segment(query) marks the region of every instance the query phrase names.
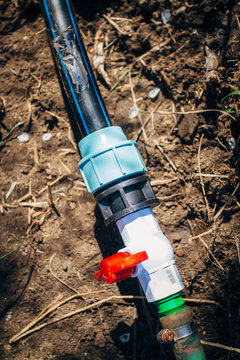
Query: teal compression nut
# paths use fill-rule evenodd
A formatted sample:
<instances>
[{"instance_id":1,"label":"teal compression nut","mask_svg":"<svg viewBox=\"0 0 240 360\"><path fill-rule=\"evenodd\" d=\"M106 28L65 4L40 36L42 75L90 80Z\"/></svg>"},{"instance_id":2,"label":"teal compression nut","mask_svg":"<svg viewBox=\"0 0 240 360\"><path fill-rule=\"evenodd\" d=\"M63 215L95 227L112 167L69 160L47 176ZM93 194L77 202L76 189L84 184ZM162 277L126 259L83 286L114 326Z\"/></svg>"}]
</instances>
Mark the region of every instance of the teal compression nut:
<instances>
[{"instance_id":1,"label":"teal compression nut","mask_svg":"<svg viewBox=\"0 0 240 360\"><path fill-rule=\"evenodd\" d=\"M147 170L144 164L141 156L138 150L136 142L127 139L120 127L116 126L113 126L96 131L85 137L79 142L79 148L83 159L79 163L79 168L87 188L90 193L94 193L98 190L118 180L137 174L145 173Z\"/></svg>"}]
</instances>

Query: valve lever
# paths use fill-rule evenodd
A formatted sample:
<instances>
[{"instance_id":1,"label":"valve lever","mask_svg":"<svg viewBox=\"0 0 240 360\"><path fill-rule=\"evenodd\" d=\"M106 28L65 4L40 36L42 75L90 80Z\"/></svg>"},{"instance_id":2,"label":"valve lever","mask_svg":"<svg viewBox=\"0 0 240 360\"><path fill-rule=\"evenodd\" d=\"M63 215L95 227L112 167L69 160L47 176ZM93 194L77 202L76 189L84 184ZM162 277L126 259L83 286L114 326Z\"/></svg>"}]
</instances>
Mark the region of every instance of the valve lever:
<instances>
[{"instance_id":1,"label":"valve lever","mask_svg":"<svg viewBox=\"0 0 240 360\"><path fill-rule=\"evenodd\" d=\"M94 276L97 281L105 280L106 282L111 283L126 279L132 276L136 269L136 265L148 259L148 256L145 250L135 254L131 254L127 252L120 252L102 260L100 263L100 270L95 273Z\"/></svg>"}]
</instances>

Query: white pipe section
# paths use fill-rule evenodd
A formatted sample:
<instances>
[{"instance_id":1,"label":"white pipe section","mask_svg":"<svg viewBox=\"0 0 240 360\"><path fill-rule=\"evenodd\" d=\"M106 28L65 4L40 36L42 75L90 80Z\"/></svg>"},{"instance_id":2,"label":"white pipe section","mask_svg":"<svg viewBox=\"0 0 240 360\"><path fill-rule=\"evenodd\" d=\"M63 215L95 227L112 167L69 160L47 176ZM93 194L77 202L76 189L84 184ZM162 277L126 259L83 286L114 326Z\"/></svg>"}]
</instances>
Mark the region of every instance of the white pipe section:
<instances>
[{"instance_id":1,"label":"white pipe section","mask_svg":"<svg viewBox=\"0 0 240 360\"><path fill-rule=\"evenodd\" d=\"M126 248L119 250L122 252L126 252L133 254L145 250L149 258L137 266L135 273L131 276L136 277L137 275L145 294L148 302L152 302L163 299L176 293L182 290L184 286L177 269L174 260L174 254L171 244L162 232L151 208L146 208L125 216L116 222Z\"/></svg>"}]
</instances>

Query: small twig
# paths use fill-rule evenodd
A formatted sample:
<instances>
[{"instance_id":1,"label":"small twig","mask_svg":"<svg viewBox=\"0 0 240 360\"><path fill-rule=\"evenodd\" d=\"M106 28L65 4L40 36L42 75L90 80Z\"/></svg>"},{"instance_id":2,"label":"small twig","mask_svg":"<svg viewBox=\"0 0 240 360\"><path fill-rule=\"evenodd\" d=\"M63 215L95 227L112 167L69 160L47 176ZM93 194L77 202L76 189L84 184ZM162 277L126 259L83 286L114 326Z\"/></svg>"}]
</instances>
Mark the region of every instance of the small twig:
<instances>
[{"instance_id":1,"label":"small twig","mask_svg":"<svg viewBox=\"0 0 240 360\"><path fill-rule=\"evenodd\" d=\"M187 298L183 298L183 301L190 303L203 304L219 305L220 305L219 303L214 300L204 299Z\"/></svg>"},{"instance_id":2,"label":"small twig","mask_svg":"<svg viewBox=\"0 0 240 360\"><path fill-rule=\"evenodd\" d=\"M133 22L133 19L126 18L116 17L112 17L110 18L116 21L127 22L125 21L129 22Z\"/></svg>"},{"instance_id":3,"label":"small twig","mask_svg":"<svg viewBox=\"0 0 240 360\"><path fill-rule=\"evenodd\" d=\"M34 222L32 222L29 226L25 234L26 235L28 235L36 223L36 221Z\"/></svg>"},{"instance_id":4,"label":"small twig","mask_svg":"<svg viewBox=\"0 0 240 360\"><path fill-rule=\"evenodd\" d=\"M53 181L49 183L49 187L50 185L51 187L68 176L70 174L64 174L58 177L58 178ZM41 189L38 193L38 195L40 195L48 189L48 186L45 186L45 187Z\"/></svg>"},{"instance_id":5,"label":"small twig","mask_svg":"<svg viewBox=\"0 0 240 360\"><path fill-rule=\"evenodd\" d=\"M237 205L239 209L240 207L240 203L236 200L235 201Z\"/></svg>"},{"instance_id":6,"label":"small twig","mask_svg":"<svg viewBox=\"0 0 240 360\"><path fill-rule=\"evenodd\" d=\"M68 171L69 174L71 174L71 170L68 168L66 164L65 165L61 159L60 162L64 168Z\"/></svg>"},{"instance_id":7,"label":"small twig","mask_svg":"<svg viewBox=\"0 0 240 360\"><path fill-rule=\"evenodd\" d=\"M175 112L169 111L156 111L156 113L168 115L175 114L194 114L209 112L221 112L219 113L226 115L224 116L228 116L235 121L237 119L230 114L225 111L217 109L202 109L204 110L200 110L184 111L173 111Z\"/></svg>"},{"instance_id":8,"label":"small twig","mask_svg":"<svg viewBox=\"0 0 240 360\"><path fill-rule=\"evenodd\" d=\"M79 294L79 292L75 289L69 285L61 279L53 272L52 268L52 264L53 258L54 258L56 254L54 253L50 259L49 264L49 268L52 275L52 276L65 286L69 289L73 291L74 293Z\"/></svg>"},{"instance_id":9,"label":"small twig","mask_svg":"<svg viewBox=\"0 0 240 360\"><path fill-rule=\"evenodd\" d=\"M210 234L212 232L214 231L212 230L216 230L215 229L214 225L212 228L207 231L195 236L193 236L189 239L190 241L193 240L198 239L203 236Z\"/></svg>"},{"instance_id":10,"label":"small twig","mask_svg":"<svg viewBox=\"0 0 240 360\"><path fill-rule=\"evenodd\" d=\"M160 152L165 158L167 160L174 171L177 172L177 168L173 162L163 150L161 146L160 147L156 140L154 142L157 148Z\"/></svg>"},{"instance_id":11,"label":"small twig","mask_svg":"<svg viewBox=\"0 0 240 360\"><path fill-rule=\"evenodd\" d=\"M27 224L30 225L31 225L32 221L32 219L33 209L29 207L28 209L28 213Z\"/></svg>"},{"instance_id":12,"label":"small twig","mask_svg":"<svg viewBox=\"0 0 240 360\"><path fill-rule=\"evenodd\" d=\"M16 77L20 77L19 73L14 70L15 69L10 68L10 70Z\"/></svg>"},{"instance_id":13,"label":"small twig","mask_svg":"<svg viewBox=\"0 0 240 360\"><path fill-rule=\"evenodd\" d=\"M48 208L48 204L49 206L48 202L44 201L39 201L41 202L19 202L19 205L18 206L28 207L39 208Z\"/></svg>"},{"instance_id":14,"label":"small twig","mask_svg":"<svg viewBox=\"0 0 240 360\"><path fill-rule=\"evenodd\" d=\"M139 130L135 138L134 139L135 141L139 141L138 140L144 129L147 125L151 119L152 118L152 114L155 113L158 108L162 103L164 99L163 96L160 101L159 101L154 109L150 112L149 116L148 116Z\"/></svg>"},{"instance_id":15,"label":"small twig","mask_svg":"<svg viewBox=\"0 0 240 360\"><path fill-rule=\"evenodd\" d=\"M213 220L212 219L212 217L210 213L210 209L209 204L207 199L206 194L205 188L202 176L200 175L200 181L202 189L202 191L203 195L207 210L208 218L209 221ZM205 134L202 134L199 142L198 155L198 168L199 174L201 174L201 162L200 158L202 142L204 135Z\"/></svg>"},{"instance_id":16,"label":"small twig","mask_svg":"<svg viewBox=\"0 0 240 360\"><path fill-rule=\"evenodd\" d=\"M62 297L62 295L60 295L50 304L43 309L37 316L37 317L26 326L20 332L10 339L10 344L16 342L22 338L22 336L23 338L29 329L30 329L48 315L58 308L70 301L76 298L78 298L87 295L99 293L106 291L104 290L100 290L96 291L92 291L83 293L78 293L61 301L58 304L57 301L59 301Z\"/></svg>"},{"instance_id":17,"label":"small twig","mask_svg":"<svg viewBox=\"0 0 240 360\"><path fill-rule=\"evenodd\" d=\"M137 110L138 114L137 116L143 128L143 135L145 143L147 142L147 137L145 129L143 126L143 123L141 115L140 115L136 99L132 83L131 71L129 71L129 83L131 91L133 103L135 107Z\"/></svg>"},{"instance_id":18,"label":"small twig","mask_svg":"<svg viewBox=\"0 0 240 360\"><path fill-rule=\"evenodd\" d=\"M121 30L118 25L117 25L115 21L114 21L109 17L107 15L103 14L103 17L116 29L119 34L119 35L130 36L130 35Z\"/></svg>"},{"instance_id":19,"label":"small twig","mask_svg":"<svg viewBox=\"0 0 240 360\"><path fill-rule=\"evenodd\" d=\"M32 107L31 102L28 98L27 102L28 110L28 122L26 123L27 127L27 131L31 130L30 129L31 124L32 120Z\"/></svg>"},{"instance_id":20,"label":"small twig","mask_svg":"<svg viewBox=\"0 0 240 360\"><path fill-rule=\"evenodd\" d=\"M26 200L32 196L32 192L29 192L17 200L17 202L21 202L25 200Z\"/></svg>"},{"instance_id":21,"label":"small twig","mask_svg":"<svg viewBox=\"0 0 240 360\"><path fill-rule=\"evenodd\" d=\"M235 15L236 17L237 23L240 31L240 24L239 19L237 15Z\"/></svg>"},{"instance_id":22,"label":"small twig","mask_svg":"<svg viewBox=\"0 0 240 360\"><path fill-rule=\"evenodd\" d=\"M14 181L11 183L11 185L8 191L5 196L6 201L8 198L9 198L13 191L17 183L18 182Z\"/></svg>"},{"instance_id":23,"label":"small twig","mask_svg":"<svg viewBox=\"0 0 240 360\"><path fill-rule=\"evenodd\" d=\"M177 194L173 194L168 196L157 197L157 199L161 201L165 201L166 199L166 201L175 197L179 197L179 196L183 197L183 194L181 193L175 193Z\"/></svg>"},{"instance_id":24,"label":"small twig","mask_svg":"<svg viewBox=\"0 0 240 360\"><path fill-rule=\"evenodd\" d=\"M188 39L184 44L180 46L177 50L170 54L156 61L152 66L156 66L159 63L161 63L170 57L171 57L182 50L190 41L190 39Z\"/></svg>"},{"instance_id":25,"label":"small twig","mask_svg":"<svg viewBox=\"0 0 240 360\"><path fill-rule=\"evenodd\" d=\"M9 342L10 344L16 341L20 336L31 328L50 313L54 310L52 310L56 304L56 302L60 300L62 297L62 295L58 295L58 297L51 303L44 308L37 316L34 320L33 320L21 330L21 331L11 338Z\"/></svg>"},{"instance_id":26,"label":"small twig","mask_svg":"<svg viewBox=\"0 0 240 360\"><path fill-rule=\"evenodd\" d=\"M227 152L229 152L229 150L220 140L218 136L216 138L220 146Z\"/></svg>"},{"instance_id":27,"label":"small twig","mask_svg":"<svg viewBox=\"0 0 240 360\"><path fill-rule=\"evenodd\" d=\"M63 320L74 316L82 312L86 311L110 301L114 299L133 299L131 300L138 299L145 299L145 297L141 296L139 296L127 295L123 296L114 295L102 300L101 300L89 305L66 314L58 318L48 322L40 325L23 333L21 331L21 335L15 336L11 339L10 339L9 343L11 344L18 341L24 337L25 337L35 332L40 330L45 327ZM81 294L76 294L71 297L71 298L79 296L81 296ZM70 298L65 301L64 299L64 303L70 299Z\"/></svg>"},{"instance_id":28,"label":"small twig","mask_svg":"<svg viewBox=\"0 0 240 360\"><path fill-rule=\"evenodd\" d=\"M204 240L200 237L199 240L200 238L200 240L206 248L216 263L219 268L224 271L224 269L215 256L209 247Z\"/></svg>"},{"instance_id":29,"label":"small twig","mask_svg":"<svg viewBox=\"0 0 240 360\"><path fill-rule=\"evenodd\" d=\"M42 79L41 75L38 79L34 74L30 73L30 74L38 83L38 87L37 85L38 93L40 91L42 84Z\"/></svg>"},{"instance_id":30,"label":"small twig","mask_svg":"<svg viewBox=\"0 0 240 360\"><path fill-rule=\"evenodd\" d=\"M176 116L176 110L174 102L172 100L172 110L175 122L171 129L169 133L169 136L171 136L173 132L179 124L181 120L181 116L179 115L177 119ZM184 107L182 105L181 110L184 111Z\"/></svg>"},{"instance_id":31,"label":"small twig","mask_svg":"<svg viewBox=\"0 0 240 360\"><path fill-rule=\"evenodd\" d=\"M176 177L172 177L174 178L168 179L156 180L152 180L151 182L151 186L153 187L158 186L165 185L177 180L179 179Z\"/></svg>"},{"instance_id":32,"label":"small twig","mask_svg":"<svg viewBox=\"0 0 240 360\"><path fill-rule=\"evenodd\" d=\"M71 143L74 149L77 150L78 148L74 140L73 139L72 135L72 131L69 125L68 130L68 136L67 134L68 139Z\"/></svg>"},{"instance_id":33,"label":"small twig","mask_svg":"<svg viewBox=\"0 0 240 360\"><path fill-rule=\"evenodd\" d=\"M62 121L68 125L67 121L62 117L57 115L54 113L46 109L45 110L46 112L57 119Z\"/></svg>"},{"instance_id":34,"label":"small twig","mask_svg":"<svg viewBox=\"0 0 240 360\"><path fill-rule=\"evenodd\" d=\"M240 255L239 242L239 238L238 237L235 239L237 252L239 265L240 265Z\"/></svg>"},{"instance_id":35,"label":"small twig","mask_svg":"<svg viewBox=\"0 0 240 360\"><path fill-rule=\"evenodd\" d=\"M34 211L33 210L30 206L28 209L28 225L31 225L32 221L32 215ZM30 193L32 192L32 188L31 179L29 182L29 191Z\"/></svg>"},{"instance_id":36,"label":"small twig","mask_svg":"<svg viewBox=\"0 0 240 360\"><path fill-rule=\"evenodd\" d=\"M106 50L110 48L114 43L118 41L118 38L116 38L106 46L105 45L104 50Z\"/></svg>"},{"instance_id":37,"label":"small twig","mask_svg":"<svg viewBox=\"0 0 240 360\"><path fill-rule=\"evenodd\" d=\"M180 115L178 118L178 120L175 114L174 113L176 109L174 102L172 100L171 104L172 102L172 108L174 121L174 125L171 130L170 129L169 136L170 136L175 128L178 124L180 119Z\"/></svg>"},{"instance_id":38,"label":"small twig","mask_svg":"<svg viewBox=\"0 0 240 360\"><path fill-rule=\"evenodd\" d=\"M214 217L215 218L213 218L215 222L217 219L222 213L225 209L230 203L232 200L232 199L237 191L239 187L240 183L238 183L233 192L229 198L219 211L217 213Z\"/></svg>"},{"instance_id":39,"label":"small twig","mask_svg":"<svg viewBox=\"0 0 240 360\"><path fill-rule=\"evenodd\" d=\"M40 34L46 30L46 28L44 28L39 31L35 33L35 35L39 35Z\"/></svg>"},{"instance_id":40,"label":"small twig","mask_svg":"<svg viewBox=\"0 0 240 360\"><path fill-rule=\"evenodd\" d=\"M151 120L152 124L152 134L151 137L154 133L154 126L155 128L154 123L154 114L152 111L151 116L151 118L152 122Z\"/></svg>"},{"instance_id":41,"label":"small twig","mask_svg":"<svg viewBox=\"0 0 240 360\"><path fill-rule=\"evenodd\" d=\"M50 208L54 210L58 217L60 216L60 215L56 207L54 201L53 203L53 198L51 189L51 185L48 183L47 187L48 197L48 203Z\"/></svg>"},{"instance_id":42,"label":"small twig","mask_svg":"<svg viewBox=\"0 0 240 360\"><path fill-rule=\"evenodd\" d=\"M229 176L227 175L223 175L211 174L197 173L192 174L195 176L214 178L218 177L217 178L229 179Z\"/></svg>"},{"instance_id":43,"label":"small twig","mask_svg":"<svg viewBox=\"0 0 240 360\"><path fill-rule=\"evenodd\" d=\"M49 207L53 207L53 199L52 195L51 188L50 184L48 182L47 187L48 201Z\"/></svg>"},{"instance_id":44,"label":"small twig","mask_svg":"<svg viewBox=\"0 0 240 360\"><path fill-rule=\"evenodd\" d=\"M240 353L240 349L239 348L235 348L230 346L223 345L218 343L209 342L204 340L200 340L203 345L204 345L220 348L228 351L232 351L235 352Z\"/></svg>"},{"instance_id":45,"label":"small twig","mask_svg":"<svg viewBox=\"0 0 240 360\"><path fill-rule=\"evenodd\" d=\"M154 45L151 49L146 52L139 57L139 60L141 60L149 54L155 51L159 51L162 48L169 44L172 40L173 39L168 39L166 40L160 44L158 44ZM157 63L153 64L156 65L156 64Z\"/></svg>"}]
</instances>

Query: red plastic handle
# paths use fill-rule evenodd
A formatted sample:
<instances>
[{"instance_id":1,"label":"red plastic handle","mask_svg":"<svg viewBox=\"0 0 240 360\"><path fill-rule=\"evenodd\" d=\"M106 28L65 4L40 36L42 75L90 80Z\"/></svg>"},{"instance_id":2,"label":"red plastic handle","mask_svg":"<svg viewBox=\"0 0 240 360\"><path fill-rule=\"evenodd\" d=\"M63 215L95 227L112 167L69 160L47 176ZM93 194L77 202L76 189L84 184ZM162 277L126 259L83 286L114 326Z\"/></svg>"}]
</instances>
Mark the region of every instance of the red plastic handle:
<instances>
[{"instance_id":1,"label":"red plastic handle","mask_svg":"<svg viewBox=\"0 0 240 360\"><path fill-rule=\"evenodd\" d=\"M120 252L100 261L100 270L95 273L94 276L97 281L105 280L106 282L111 283L119 281L125 279L129 278L134 272L137 264L141 263L143 261L148 259L146 251L144 251L131 255L127 252Z\"/></svg>"}]
</instances>

